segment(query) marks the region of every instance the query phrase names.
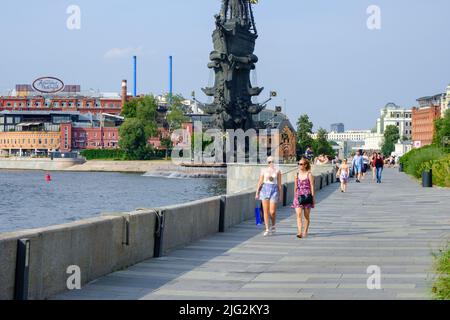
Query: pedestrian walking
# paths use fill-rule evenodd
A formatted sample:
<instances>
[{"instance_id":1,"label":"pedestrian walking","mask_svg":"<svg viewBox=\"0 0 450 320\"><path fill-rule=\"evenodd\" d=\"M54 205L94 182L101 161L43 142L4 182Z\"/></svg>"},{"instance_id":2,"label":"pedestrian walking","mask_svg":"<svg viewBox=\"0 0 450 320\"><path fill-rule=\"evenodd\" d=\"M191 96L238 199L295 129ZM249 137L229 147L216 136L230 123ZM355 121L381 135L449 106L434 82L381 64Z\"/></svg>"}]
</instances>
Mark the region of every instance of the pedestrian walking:
<instances>
[{"instance_id":1,"label":"pedestrian walking","mask_svg":"<svg viewBox=\"0 0 450 320\"><path fill-rule=\"evenodd\" d=\"M306 238L308 235L310 224L310 217L311 211L315 206L315 198L314 177L311 171L311 165L308 159L305 157L299 161L299 169L295 178L295 194L292 207L295 209L297 216L297 224L298 230L297 239ZM303 215L305 219L305 223L303 226Z\"/></svg>"},{"instance_id":2,"label":"pedestrian walking","mask_svg":"<svg viewBox=\"0 0 450 320\"><path fill-rule=\"evenodd\" d=\"M375 181L376 177L376 165L377 153L373 153L375 154L372 154L371 161L372 175L372 181Z\"/></svg>"},{"instance_id":3,"label":"pedestrian walking","mask_svg":"<svg viewBox=\"0 0 450 320\"><path fill-rule=\"evenodd\" d=\"M339 169L337 173L337 177L340 181L341 185L341 192L343 192L343 193L347 192L347 188L349 180L350 174L350 169L347 162L347 159L344 159L342 164Z\"/></svg>"},{"instance_id":4,"label":"pedestrian walking","mask_svg":"<svg viewBox=\"0 0 450 320\"><path fill-rule=\"evenodd\" d=\"M268 157L268 167L261 170L260 178L259 179L255 198L256 200L260 199L262 201L264 216L264 220L266 229L264 233L264 236L272 235L276 233L276 225L277 205L280 199L280 196L282 192L281 185L282 176L280 170L275 165L273 157ZM272 226L270 228L270 221L272 222Z\"/></svg>"},{"instance_id":5,"label":"pedestrian walking","mask_svg":"<svg viewBox=\"0 0 450 320\"><path fill-rule=\"evenodd\" d=\"M352 165L353 170L356 177L356 182L359 183L361 182L362 174L363 162L363 158L360 151L357 151L356 156L353 158Z\"/></svg>"},{"instance_id":6,"label":"pedestrian walking","mask_svg":"<svg viewBox=\"0 0 450 320\"><path fill-rule=\"evenodd\" d=\"M379 153L378 152L377 157L375 163L376 171L377 183L382 183L382 174L384 169L384 165L385 163L383 158L381 154Z\"/></svg>"},{"instance_id":7,"label":"pedestrian walking","mask_svg":"<svg viewBox=\"0 0 450 320\"><path fill-rule=\"evenodd\" d=\"M370 160L366 152L364 152L363 157L363 161L362 174L362 178L365 179L365 177L369 168Z\"/></svg>"}]
</instances>

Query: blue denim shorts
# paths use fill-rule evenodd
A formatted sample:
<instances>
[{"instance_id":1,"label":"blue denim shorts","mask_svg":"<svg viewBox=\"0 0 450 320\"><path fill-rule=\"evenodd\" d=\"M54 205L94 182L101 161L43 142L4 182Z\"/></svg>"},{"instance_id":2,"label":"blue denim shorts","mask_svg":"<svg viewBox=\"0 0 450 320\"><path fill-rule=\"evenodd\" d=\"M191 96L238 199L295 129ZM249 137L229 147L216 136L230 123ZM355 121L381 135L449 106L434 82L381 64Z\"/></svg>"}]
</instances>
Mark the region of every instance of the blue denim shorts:
<instances>
[{"instance_id":1,"label":"blue denim shorts","mask_svg":"<svg viewBox=\"0 0 450 320\"><path fill-rule=\"evenodd\" d=\"M278 203L279 201L279 194L278 185L276 184L264 184L260 192L260 199L263 200L271 200L269 201L274 202Z\"/></svg>"}]
</instances>

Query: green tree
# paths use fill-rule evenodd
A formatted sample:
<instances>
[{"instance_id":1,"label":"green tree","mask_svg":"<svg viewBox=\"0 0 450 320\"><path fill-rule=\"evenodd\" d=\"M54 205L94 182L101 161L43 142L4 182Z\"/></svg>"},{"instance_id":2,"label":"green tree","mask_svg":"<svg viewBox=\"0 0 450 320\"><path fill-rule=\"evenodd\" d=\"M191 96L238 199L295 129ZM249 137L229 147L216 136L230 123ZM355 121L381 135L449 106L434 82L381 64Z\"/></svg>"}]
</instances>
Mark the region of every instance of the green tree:
<instances>
[{"instance_id":1,"label":"green tree","mask_svg":"<svg viewBox=\"0 0 450 320\"><path fill-rule=\"evenodd\" d=\"M137 105L140 98L134 98L124 103L122 110L121 115L126 118L135 118L136 116Z\"/></svg>"},{"instance_id":2,"label":"green tree","mask_svg":"<svg viewBox=\"0 0 450 320\"><path fill-rule=\"evenodd\" d=\"M119 130L120 137L119 145L122 150L126 153L127 159L132 160L146 160L150 159L152 152L152 148L148 144L148 138L146 127L144 121L136 118L128 118L122 125Z\"/></svg>"},{"instance_id":3,"label":"green tree","mask_svg":"<svg viewBox=\"0 0 450 320\"><path fill-rule=\"evenodd\" d=\"M400 138L399 128L394 125L390 125L386 127L384 135L384 141L382 146L381 151L385 156L390 156L393 151L395 151L395 143L397 143Z\"/></svg>"},{"instance_id":4,"label":"green tree","mask_svg":"<svg viewBox=\"0 0 450 320\"><path fill-rule=\"evenodd\" d=\"M320 128L317 133L317 137L313 142L313 150L316 155L318 155L322 154L330 156L334 155L334 151L332 146L330 142L328 142L328 133L326 129Z\"/></svg>"},{"instance_id":5,"label":"green tree","mask_svg":"<svg viewBox=\"0 0 450 320\"><path fill-rule=\"evenodd\" d=\"M313 124L310 120L308 115L305 114L301 116L300 117L297 122L297 147L298 151L300 154L304 154L308 146L312 147L313 141L313 140L310 135L311 133L312 135Z\"/></svg>"},{"instance_id":6,"label":"green tree","mask_svg":"<svg viewBox=\"0 0 450 320\"><path fill-rule=\"evenodd\" d=\"M149 160L153 152L152 148L148 144L149 137L155 137L158 133L156 116L157 118L157 102L154 96L150 95L133 99L126 103L121 115L125 116L125 121L119 129L120 137L119 145L125 152L129 160Z\"/></svg>"},{"instance_id":7,"label":"green tree","mask_svg":"<svg viewBox=\"0 0 450 320\"><path fill-rule=\"evenodd\" d=\"M436 146L443 146L446 140L450 140L450 109L447 109L445 113L443 118L439 119L435 121L435 133L434 137L433 142ZM448 141L447 144L449 143Z\"/></svg>"},{"instance_id":8,"label":"green tree","mask_svg":"<svg viewBox=\"0 0 450 320\"><path fill-rule=\"evenodd\" d=\"M183 101L185 100L183 96L179 94L178 95L172 96L171 103L170 103L166 119L168 123L171 130L181 129L183 123L187 122L189 119L185 116L185 112L183 109ZM168 93L165 98L169 101L170 101L170 97Z\"/></svg>"}]
</instances>

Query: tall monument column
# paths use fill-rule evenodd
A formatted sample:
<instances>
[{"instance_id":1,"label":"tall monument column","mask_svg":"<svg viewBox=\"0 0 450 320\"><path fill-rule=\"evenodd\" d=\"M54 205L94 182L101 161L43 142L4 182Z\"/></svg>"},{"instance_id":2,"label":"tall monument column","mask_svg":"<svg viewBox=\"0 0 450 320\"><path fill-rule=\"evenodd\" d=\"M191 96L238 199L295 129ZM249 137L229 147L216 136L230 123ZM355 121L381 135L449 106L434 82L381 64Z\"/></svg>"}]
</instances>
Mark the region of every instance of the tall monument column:
<instances>
[{"instance_id":1,"label":"tall monument column","mask_svg":"<svg viewBox=\"0 0 450 320\"><path fill-rule=\"evenodd\" d=\"M220 14L215 16L216 20L216 28L213 33L214 50L211 52L208 67L215 71L215 81L214 86L201 89L207 96L214 97L213 103L204 106L204 111L208 114L212 115L215 121L215 127L223 130L232 129L239 129L248 130L254 126L252 117L262 111L266 107L252 102L252 97L258 96L264 88L252 87L250 79L250 73L254 68L259 59L254 53L256 40L258 35L254 20L252 5L253 0L223 0Z\"/></svg>"}]
</instances>

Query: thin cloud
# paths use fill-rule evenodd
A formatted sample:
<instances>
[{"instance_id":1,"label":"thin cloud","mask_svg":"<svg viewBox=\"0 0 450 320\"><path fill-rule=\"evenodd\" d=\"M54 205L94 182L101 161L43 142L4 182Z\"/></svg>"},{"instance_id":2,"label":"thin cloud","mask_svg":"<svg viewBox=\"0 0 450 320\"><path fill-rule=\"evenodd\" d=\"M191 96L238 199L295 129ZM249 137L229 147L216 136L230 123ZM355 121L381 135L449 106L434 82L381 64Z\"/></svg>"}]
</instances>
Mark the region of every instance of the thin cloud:
<instances>
[{"instance_id":1,"label":"thin cloud","mask_svg":"<svg viewBox=\"0 0 450 320\"><path fill-rule=\"evenodd\" d=\"M128 57L135 55L142 54L143 50L143 46L138 46L140 47L135 47L117 48L113 48L109 50L104 54L104 58L107 59L118 59Z\"/></svg>"}]
</instances>

